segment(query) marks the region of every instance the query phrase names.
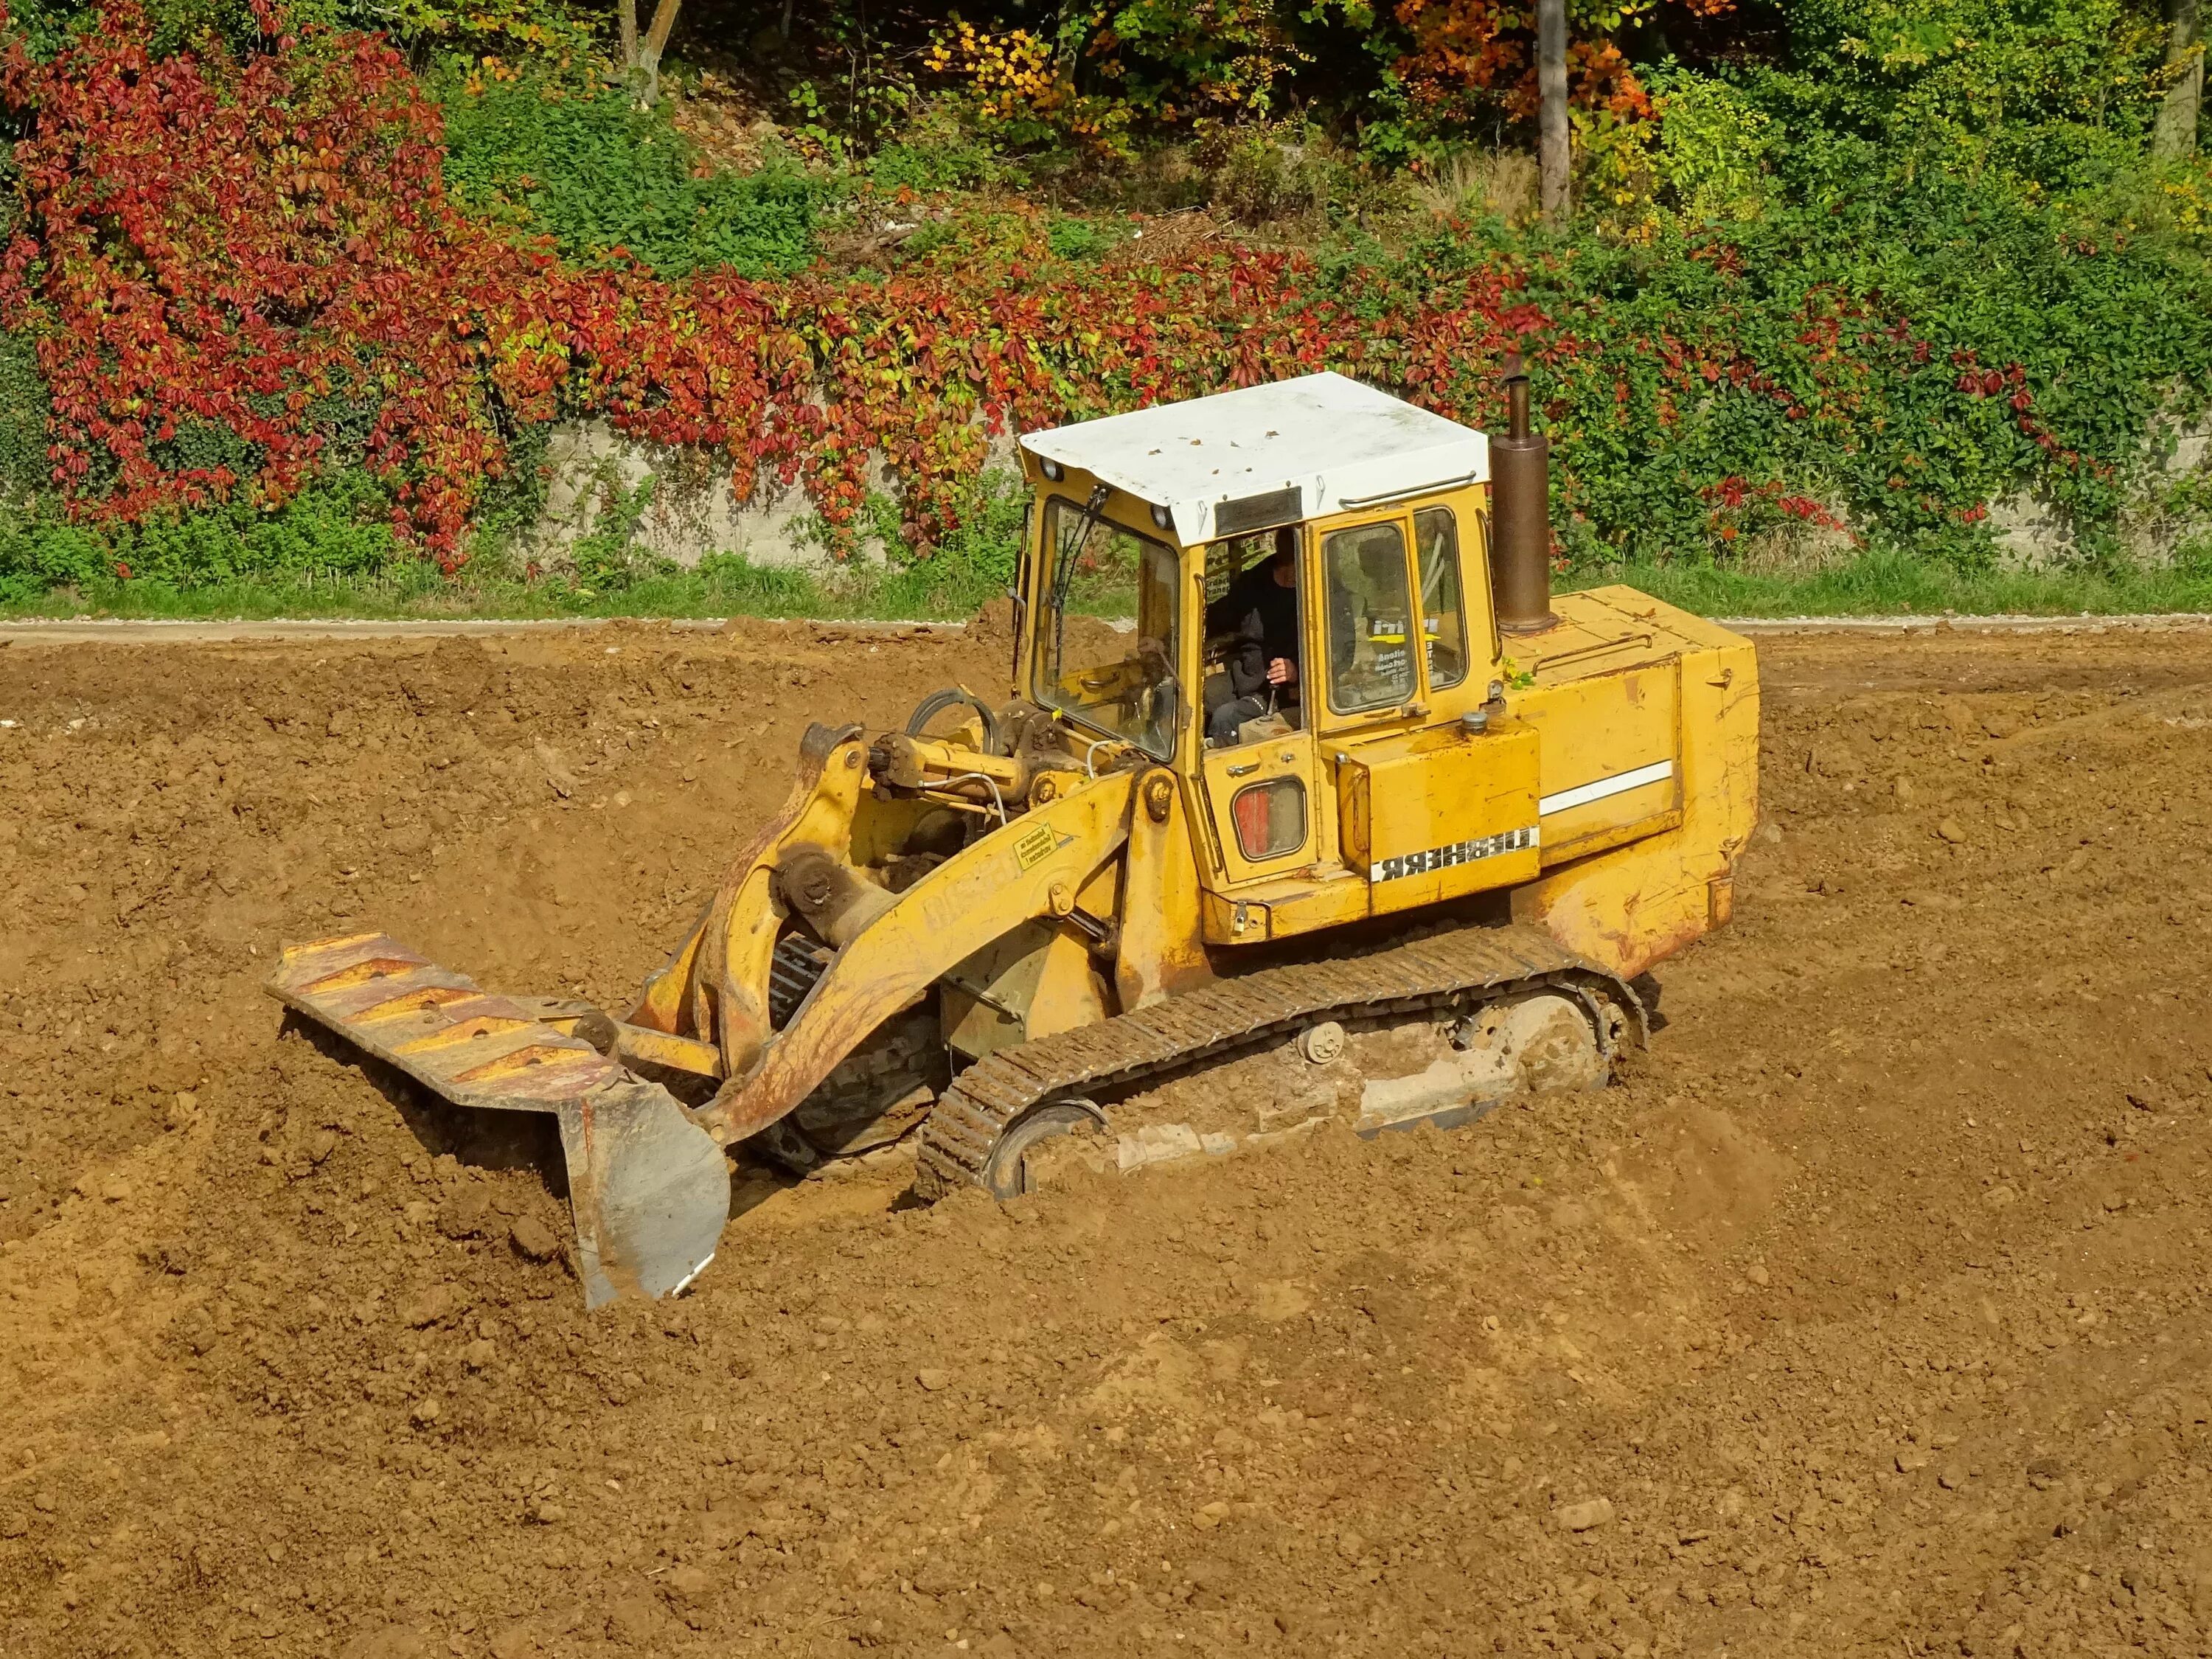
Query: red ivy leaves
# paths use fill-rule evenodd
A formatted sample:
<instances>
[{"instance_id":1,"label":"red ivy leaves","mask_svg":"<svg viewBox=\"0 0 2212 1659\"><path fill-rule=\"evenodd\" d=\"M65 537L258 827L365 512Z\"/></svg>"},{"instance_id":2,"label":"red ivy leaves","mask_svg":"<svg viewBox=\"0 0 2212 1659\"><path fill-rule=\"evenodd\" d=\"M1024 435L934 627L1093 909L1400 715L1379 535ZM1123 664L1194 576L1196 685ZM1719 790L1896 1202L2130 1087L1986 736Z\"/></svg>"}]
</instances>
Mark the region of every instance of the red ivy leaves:
<instances>
[{"instance_id":1,"label":"red ivy leaves","mask_svg":"<svg viewBox=\"0 0 2212 1659\"><path fill-rule=\"evenodd\" d=\"M876 459L908 478L908 530L924 543L943 532L993 434L1119 404L1188 395L1359 357L1358 328L1297 292L1305 267L1277 254L1244 252L1088 282L1028 280L1020 267L927 269L874 286L813 277L764 284L724 275L665 283L636 265L562 271L544 248L514 246L459 213L442 191L440 118L396 55L375 37L306 29L240 61L191 52L155 60L136 0L110 0L97 26L47 65L10 50L0 95L35 118L19 154L27 219L0 270L0 323L34 332L55 402L54 477L77 511L131 520L233 496L281 502L325 463L334 415L363 430L366 460L396 483L401 525L452 566L477 493L507 464L504 430L568 412L595 413L647 441L722 448L743 495L763 472L803 483L834 526L854 522ZM224 431L251 447L252 471L191 459L193 427Z\"/></svg>"},{"instance_id":2,"label":"red ivy leaves","mask_svg":"<svg viewBox=\"0 0 2212 1659\"><path fill-rule=\"evenodd\" d=\"M43 66L11 46L4 70L7 101L36 114L17 155L31 226L9 251L4 321L33 329L55 404L54 477L76 504L101 516L136 519L240 493L274 503L297 490L322 462L329 410L346 404L364 422L369 463L397 478L408 515L450 557L477 480L501 460L479 368L483 299L518 290L549 264L546 258L481 235L451 211L442 196L440 119L398 56L374 37L313 31L246 58L149 55L144 18L132 0L112 0L99 24ZM246 478L173 447L191 423L223 429L254 447L258 468Z\"/></svg>"},{"instance_id":3,"label":"red ivy leaves","mask_svg":"<svg viewBox=\"0 0 2212 1659\"><path fill-rule=\"evenodd\" d=\"M1762 366L1724 314L1695 319L1695 337L1619 337L1583 301L1555 315L1531 300L1528 270L1503 258L1451 276L1355 273L1332 298L1310 261L1286 253L1233 249L1155 266L1072 267L1049 260L1040 227L1014 256L944 254L878 281L812 273L772 283L712 274L668 283L633 262L564 270L543 246L519 246L459 212L443 194L440 114L380 38L264 24L271 46L241 60L189 53L155 60L136 0L109 0L98 25L44 66L12 45L0 59L0 100L33 118L18 152L26 226L0 258L0 324L33 332L54 396L54 477L77 512L131 520L233 496L278 503L331 461L329 432L342 423L396 489L399 526L453 568L477 494L508 465L507 435L520 425L592 414L644 441L720 449L741 497L763 476L803 485L833 527L850 530L882 465L903 479L907 534L925 547L951 528L993 439L1006 432L1330 367L1364 375L1475 425L1499 418L1495 366L1513 348L1543 365L1584 417L1665 428L1723 388L1855 441L1881 362L1905 374L1931 360L1930 343L1847 295L1814 289L1793 324L1798 351ZM1815 524L1832 521L1817 501L1731 477L1705 492L1717 520L1758 509ZM2008 393L2021 430L2053 445L2031 416L2023 374L1957 360L1957 389L1978 398ZM199 428L245 441L245 477L191 441ZM1715 247L1717 269L1740 265L1737 250Z\"/></svg>"}]
</instances>

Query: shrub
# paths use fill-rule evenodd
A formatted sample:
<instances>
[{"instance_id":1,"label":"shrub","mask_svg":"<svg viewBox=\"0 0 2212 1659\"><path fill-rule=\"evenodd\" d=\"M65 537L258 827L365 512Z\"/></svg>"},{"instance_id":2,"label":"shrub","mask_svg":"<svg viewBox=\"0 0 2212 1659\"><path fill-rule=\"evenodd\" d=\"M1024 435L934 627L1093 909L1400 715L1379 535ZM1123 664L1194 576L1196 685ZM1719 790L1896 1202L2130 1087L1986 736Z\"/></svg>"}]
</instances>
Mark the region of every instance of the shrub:
<instances>
[{"instance_id":1,"label":"shrub","mask_svg":"<svg viewBox=\"0 0 2212 1659\"><path fill-rule=\"evenodd\" d=\"M549 234L564 257L599 261L619 250L666 276L682 276L702 269L726 269L754 276L793 272L813 260L820 187L788 163L751 173L702 173L690 143L674 127L665 103L640 112L623 92L575 76L538 72L489 81L450 64L434 79L446 115L444 179L459 204L524 233Z\"/></svg>"},{"instance_id":2,"label":"shrub","mask_svg":"<svg viewBox=\"0 0 2212 1659\"><path fill-rule=\"evenodd\" d=\"M1103 228L1083 219L1063 218L1053 221L1047 232L1047 242L1052 254L1061 259L1094 259L1117 245L1123 239Z\"/></svg>"},{"instance_id":3,"label":"shrub","mask_svg":"<svg viewBox=\"0 0 2212 1659\"><path fill-rule=\"evenodd\" d=\"M361 578L386 575L409 561L392 531L390 492L368 473L350 468L319 479L281 507L267 512L238 502L193 513L155 514L137 524L68 523L46 505L0 516L0 599L20 599L56 586L84 587L118 578L151 580L183 588L238 579Z\"/></svg>"},{"instance_id":4,"label":"shrub","mask_svg":"<svg viewBox=\"0 0 2212 1659\"><path fill-rule=\"evenodd\" d=\"M904 191L917 195L973 189L992 182L1023 182L1021 172L984 144L941 119L933 118L923 121L898 142L884 145L867 159L863 176L877 190L894 196Z\"/></svg>"},{"instance_id":5,"label":"shrub","mask_svg":"<svg viewBox=\"0 0 2212 1659\"><path fill-rule=\"evenodd\" d=\"M1886 170L1917 179L1939 171L1972 178L1986 169L2051 189L2100 181L2137 162L2154 108L2152 78L2162 44L2154 9L2112 0L1792 0L1788 64L1747 75L1745 86L1803 139L1832 133L1872 143L1878 154L1857 153Z\"/></svg>"},{"instance_id":6,"label":"shrub","mask_svg":"<svg viewBox=\"0 0 2212 1659\"><path fill-rule=\"evenodd\" d=\"M23 335L0 332L0 503L19 507L34 495L45 493L51 484L47 426L52 404L45 380L39 370L34 343Z\"/></svg>"},{"instance_id":7,"label":"shrub","mask_svg":"<svg viewBox=\"0 0 2212 1659\"><path fill-rule=\"evenodd\" d=\"M1496 0L1396 0L1393 15L1410 36L1410 49L1394 64L1394 82L1403 88L1408 106L1432 119L1478 117L1501 111L1522 119L1534 116L1537 102L1534 9ZM1656 10L1655 5L1623 6L1612 0L1568 0L1570 96L1576 106L1612 120L1639 119L1650 112L1645 89L1615 39L1635 15ZM1733 11L1735 0L1678 0L1676 9L1696 19Z\"/></svg>"},{"instance_id":8,"label":"shrub","mask_svg":"<svg viewBox=\"0 0 2212 1659\"><path fill-rule=\"evenodd\" d=\"M46 513L33 510L0 514L0 603L25 601L57 586L80 586L115 574L116 563L104 538L88 528L58 520Z\"/></svg>"},{"instance_id":9,"label":"shrub","mask_svg":"<svg viewBox=\"0 0 2212 1659\"><path fill-rule=\"evenodd\" d=\"M637 536L656 493L657 477L648 474L634 487L626 488L611 471L597 481L599 497L597 511L588 531L576 540L568 554L575 585L593 592L622 591L650 576L667 574L674 565L640 545Z\"/></svg>"},{"instance_id":10,"label":"shrub","mask_svg":"<svg viewBox=\"0 0 2212 1659\"><path fill-rule=\"evenodd\" d=\"M1783 135L1774 118L1728 81L1678 71L1653 77L1660 139L1655 169L1683 213L1693 220L1753 221L1766 208L1774 190L1769 164Z\"/></svg>"}]
</instances>

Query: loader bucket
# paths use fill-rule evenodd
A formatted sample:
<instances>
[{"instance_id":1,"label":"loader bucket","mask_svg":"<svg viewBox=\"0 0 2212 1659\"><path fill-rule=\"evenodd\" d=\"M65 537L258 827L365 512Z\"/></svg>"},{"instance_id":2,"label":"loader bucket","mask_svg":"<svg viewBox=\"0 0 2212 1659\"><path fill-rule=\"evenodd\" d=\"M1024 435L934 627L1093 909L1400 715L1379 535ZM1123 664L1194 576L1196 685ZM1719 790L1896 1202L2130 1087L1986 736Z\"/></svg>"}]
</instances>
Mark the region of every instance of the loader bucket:
<instances>
[{"instance_id":1,"label":"loader bucket","mask_svg":"<svg viewBox=\"0 0 2212 1659\"><path fill-rule=\"evenodd\" d=\"M284 947L268 989L284 1004L454 1103L468 1107L550 1113L559 1120L577 1241L577 1267L590 1307L626 1294L654 1297L681 1291L711 1260L729 1212L729 1176L721 1147L660 1085L639 1078L586 1042L547 1023L520 1001L489 994L380 934L361 934Z\"/></svg>"}]
</instances>

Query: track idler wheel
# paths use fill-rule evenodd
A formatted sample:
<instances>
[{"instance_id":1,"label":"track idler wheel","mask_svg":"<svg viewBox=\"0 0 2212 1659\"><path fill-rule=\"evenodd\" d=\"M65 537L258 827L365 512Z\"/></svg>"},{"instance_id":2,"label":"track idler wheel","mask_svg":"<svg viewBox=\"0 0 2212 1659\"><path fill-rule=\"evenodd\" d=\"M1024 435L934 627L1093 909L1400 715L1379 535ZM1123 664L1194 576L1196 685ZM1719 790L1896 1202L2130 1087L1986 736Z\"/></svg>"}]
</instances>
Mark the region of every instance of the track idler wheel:
<instances>
[{"instance_id":1,"label":"track idler wheel","mask_svg":"<svg viewBox=\"0 0 2212 1659\"><path fill-rule=\"evenodd\" d=\"M1107 1132L1105 1115L1095 1103L1085 1098L1071 1097L1036 1106L1012 1124L1000 1138L983 1170L982 1183L996 1200L1006 1200L1036 1189L1027 1163L1030 1153L1042 1143L1074 1133Z\"/></svg>"}]
</instances>

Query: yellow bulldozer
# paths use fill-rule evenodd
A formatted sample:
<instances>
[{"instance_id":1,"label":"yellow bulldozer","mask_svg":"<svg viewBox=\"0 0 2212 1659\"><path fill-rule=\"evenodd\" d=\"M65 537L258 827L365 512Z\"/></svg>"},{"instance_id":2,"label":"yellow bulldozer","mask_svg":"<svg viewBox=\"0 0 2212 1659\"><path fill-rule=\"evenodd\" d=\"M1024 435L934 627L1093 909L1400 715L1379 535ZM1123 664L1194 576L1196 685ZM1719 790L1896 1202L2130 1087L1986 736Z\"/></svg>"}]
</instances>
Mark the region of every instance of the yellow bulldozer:
<instances>
[{"instance_id":1,"label":"yellow bulldozer","mask_svg":"<svg viewBox=\"0 0 2212 1659\"><path fill-rule=\"evenodd\" d=\"M1467 1120L1524 1090L1602 1086L1624 1048L1646 1040L1644 970L1729 918L1734 862L1754 825L1759 690L1747 641L1625 586L1552 597L1547 441L1528 432L1526 378L1511 373L1507 434L1486 435L1340 375L1315 374L1026 434L1018 449L1033 497L1014 604L1013 697L1002 702L954 688L927 698L900 732L814 725L785 805L739 848L702 915L622 1018L574 1003L492 994L374 933L286 947L270 988L285 1004L456 1104L558 1115L586 1300L678 1291L710 1261L729 1213L729 1147L742 1142L798 1168L908 1144L921 1197L973 1184L1004 1198L1048 1180L1059 1159L1126 1170L1168 1158L1216 1156L1341 1120L1364 1133Z\"/></svg>"}]
</instances>

